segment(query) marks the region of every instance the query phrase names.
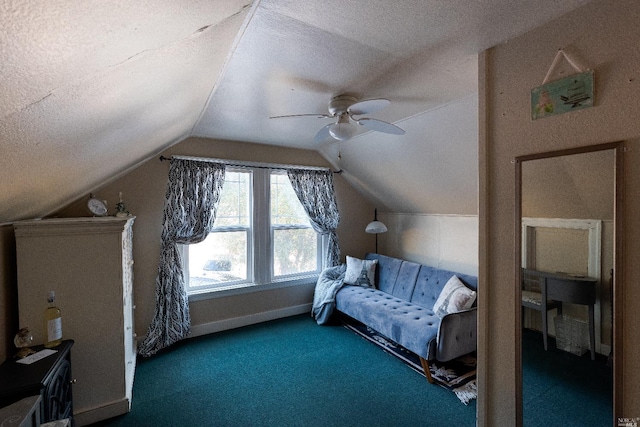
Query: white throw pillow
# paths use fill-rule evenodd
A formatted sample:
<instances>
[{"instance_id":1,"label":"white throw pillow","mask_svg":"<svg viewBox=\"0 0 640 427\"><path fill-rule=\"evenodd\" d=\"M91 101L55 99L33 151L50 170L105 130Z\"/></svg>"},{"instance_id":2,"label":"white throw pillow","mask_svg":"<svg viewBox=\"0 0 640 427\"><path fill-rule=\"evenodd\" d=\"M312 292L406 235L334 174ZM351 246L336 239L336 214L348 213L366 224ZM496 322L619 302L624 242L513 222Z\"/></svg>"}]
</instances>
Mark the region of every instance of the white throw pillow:
<instances>
[{"instance_id":1,"label":"white throw pillow","mask_svg":"<svg viewBox=\"0 0 640 427\"><path fill-rule=\"evenodd\" d=\"M433 310L440 318L444 317L447 314L454 313L471 308L476 298L476 292L470 289L463 284L458 277L454 275L449 280L444 287L434 305Z\"/></svg>"},{"instance_id":2,"label":"white throw pillow","mask_svg":"<svg viewBox=\"0 0 640 427\"><path fill-rule=\"evenodd\" d=\"M362 260L354 257L346 256L346 271L344 281L345 284L375 288L375 269L378 262L377 260Z\"/></svg>"}]
</instances>

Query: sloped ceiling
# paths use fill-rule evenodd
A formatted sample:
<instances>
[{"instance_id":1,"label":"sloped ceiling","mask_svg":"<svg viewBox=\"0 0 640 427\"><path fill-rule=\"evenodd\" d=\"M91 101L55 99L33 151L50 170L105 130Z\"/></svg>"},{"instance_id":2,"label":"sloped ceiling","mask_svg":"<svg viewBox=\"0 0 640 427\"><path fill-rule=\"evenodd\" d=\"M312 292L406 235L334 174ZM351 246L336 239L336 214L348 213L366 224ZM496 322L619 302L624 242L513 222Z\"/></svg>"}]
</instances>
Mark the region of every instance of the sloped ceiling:
<instances>
[{"instance_id":1,"label":"sloped ceiling","mask_svg":"<svg viewBox=\"0 0 640 427\"><path fill-rule=\"evenodd\" d=\"M508 39L583 4L587 0L522 2L491 0L481 2L422 0L391 2L384 0L359 1L267 0L171 1L67 1L5 0L0 3L0 150L0 223L45 215L124 173L169 146L191 136L246 141L320 150L333 164L339 162L349 180L387 209L403 212L475 213L476 128L477 52ZM393 104L370 117L398 124L408 131L403 137L363 132L348 142L313 145L313 135L328 122L316 118L268 119L275 115L325 112L331 97L347 92L361 99L385 97ZM473 199L473 208L438 199L451 182L461 198ZM442 188L423 194L406 191L418 183L437 182ZM466 159L449 168L441 166L453 150ZM381 179L380 156L384 156L384 168L393 174L393 184ZM450 180L458 166L472 170Z\"/></svg>"}]
</instances>

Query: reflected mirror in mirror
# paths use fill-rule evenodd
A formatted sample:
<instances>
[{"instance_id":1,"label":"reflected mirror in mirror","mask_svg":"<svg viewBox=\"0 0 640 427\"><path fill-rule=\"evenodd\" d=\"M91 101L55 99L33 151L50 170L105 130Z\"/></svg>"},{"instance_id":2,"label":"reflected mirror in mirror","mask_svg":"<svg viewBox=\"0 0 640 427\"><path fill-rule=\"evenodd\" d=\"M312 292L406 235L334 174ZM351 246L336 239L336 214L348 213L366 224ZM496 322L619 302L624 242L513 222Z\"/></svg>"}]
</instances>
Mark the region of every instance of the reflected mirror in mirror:
<instances>
[{"instance_id":1,"label":"reflected mirror in mirror","mask_svg":"<svg viewBox=\"0 0 640 427\"><path fill-rule=\"evenodd\" d=\"M609 425L613 416L612 302L614 255L615 149L605 150L527 160L520 163L521 191L521 284L522 404L523 426L571 425L594 426Z\"/></svg>"}]
</instances>

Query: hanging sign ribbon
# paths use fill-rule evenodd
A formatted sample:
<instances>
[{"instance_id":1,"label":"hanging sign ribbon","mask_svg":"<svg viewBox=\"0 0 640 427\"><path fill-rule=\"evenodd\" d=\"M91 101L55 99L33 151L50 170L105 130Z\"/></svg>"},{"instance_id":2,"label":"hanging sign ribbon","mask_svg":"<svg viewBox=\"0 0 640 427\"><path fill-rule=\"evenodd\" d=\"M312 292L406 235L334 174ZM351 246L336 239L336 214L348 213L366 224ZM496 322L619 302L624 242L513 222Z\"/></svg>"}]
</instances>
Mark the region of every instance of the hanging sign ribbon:
<instances>
[{"instance_id":1,"label":"hanging sign ribbon","mask_svg":"<svg viewBox=\"0 0 640 427\"><path fill-rule=\"evenodd\" d=\"M531 116L532 120L543 118L593 106L593 81L594 75L593 71L585 71L579 66L575 60L570 57L561 48L557 53L542 83L542 85L531 90ZM579 74L576 74L548 83L550 78L562 59L566 60L574 69Z\"/></svg>"}]
</instances>

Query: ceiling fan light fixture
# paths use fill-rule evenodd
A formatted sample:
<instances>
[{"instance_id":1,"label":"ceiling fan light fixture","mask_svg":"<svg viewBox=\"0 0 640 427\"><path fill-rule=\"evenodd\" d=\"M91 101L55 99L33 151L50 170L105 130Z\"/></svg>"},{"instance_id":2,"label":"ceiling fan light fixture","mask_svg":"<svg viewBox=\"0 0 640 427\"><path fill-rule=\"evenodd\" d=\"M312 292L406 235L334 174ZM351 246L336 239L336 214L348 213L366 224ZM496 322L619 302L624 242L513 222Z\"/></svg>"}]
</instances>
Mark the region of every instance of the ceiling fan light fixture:
<instances>
[{"instance_id":1,"label":"ceiling fan light fixture","mask_svg":"<svg viewBox=\"0 0 640 427\"><path fill-rule=\"evenodd\" d=\"M375 131L395 135L402 135L406 132L396 125L377 119L365 117L353 117L369 114L382 109L388 105L390 101L383 98L377 98L360 101L353 96L347 95L338 95L331 99L328 108L329 114L299 114L280 116L275 116L269 117L275 119L282 118L311 116L324 119L327 118L337 119L335 123L330 123L322 127L315 135L313 141L317 144L322 144L327 142L331 139L339 141L344 141L353 137L358 131L358 125L362 126L368 131Z\"/></svg>"},{"instance_id":2,"label":"ceiling fan light fixture","mask_svg":"<svg viewBox=\"0 0 640 427\"><path fill-rule=\"evenodd\" d=\"M329 134L335 139L341 141L348 140L355 134L357 129L356 126L349 122L349 118L347 114L343 114L339 117L338 121L329 127Z\"/></svg>"}]
</instances>

